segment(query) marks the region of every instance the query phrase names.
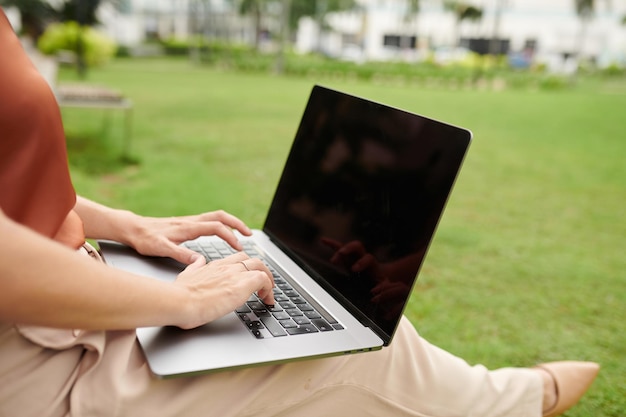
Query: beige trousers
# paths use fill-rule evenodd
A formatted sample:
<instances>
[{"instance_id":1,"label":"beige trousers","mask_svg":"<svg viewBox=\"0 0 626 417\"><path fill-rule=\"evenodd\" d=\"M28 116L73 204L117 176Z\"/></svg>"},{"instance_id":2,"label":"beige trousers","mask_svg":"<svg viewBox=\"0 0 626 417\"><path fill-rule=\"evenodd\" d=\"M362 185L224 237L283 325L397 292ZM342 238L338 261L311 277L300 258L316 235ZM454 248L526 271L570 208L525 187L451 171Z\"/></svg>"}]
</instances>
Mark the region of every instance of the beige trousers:
<instances>
[{"instance_id":1,"label":"beige trousers","mask_svg":"<svg viewBox=\"0 0 626 417\"><path fill-rule=\"evenodd\" d=\"M539 376L527 369L511 368L489 371L482 366L470 366L464 361L428 343L417 334L408 320L404 319L391 346L380 351L333 358L299 362L276 366L268 366L181 379L159 380L151 377L133 335L128 333L108 333L106 349L98 365L90 372L79 379L72 390L72 416L282 416L313 417L416 416L448 417L465 416L486 417L505 416L541 417L542 384Z\"/></svg>"},{"instance_id":2,"label":"beige trousers","mask_svg":"<svg viewBox=\"0 0 626 417\"><path fill-rule=\"evenodd\" d=\"M175 379L159 380L151 375L133 332L88 332L20 326L14 331L12 326L0 326L0 416L85 416L232 417L236 416L317 417L413 416L446 417L468 416L483 417L540 417L542 405L542 381L536 373L527 369L509 368L490 371L482 366L471 366L463 360L430 344L419 336L407 319L403 319L391 345L381 351Z\"/></svg>"}]
</instances>

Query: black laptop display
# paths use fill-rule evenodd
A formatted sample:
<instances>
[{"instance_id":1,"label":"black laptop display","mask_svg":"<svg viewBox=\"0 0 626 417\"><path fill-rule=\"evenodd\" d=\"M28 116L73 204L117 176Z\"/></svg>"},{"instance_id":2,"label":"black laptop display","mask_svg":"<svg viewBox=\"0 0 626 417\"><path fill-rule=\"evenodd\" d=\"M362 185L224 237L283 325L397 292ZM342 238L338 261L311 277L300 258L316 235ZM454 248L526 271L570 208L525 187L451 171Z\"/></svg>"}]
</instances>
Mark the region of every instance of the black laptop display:
<instances>
[{"instance_id":1,"label":"black laptop display","mask_svg":"<svg viewBox=\"0 0 626 417\"><path fill-rule=\"evenodd\" d=\"M336 296L347 300L355 313L368 325L381 331L386 342L390 341L427 249L469 144L469 132L432 120L316 86L308 103L263 229L279 247L290 254L320 284ZM346 253L336 253L343 246Z\"/></svg>"}]
</instances>

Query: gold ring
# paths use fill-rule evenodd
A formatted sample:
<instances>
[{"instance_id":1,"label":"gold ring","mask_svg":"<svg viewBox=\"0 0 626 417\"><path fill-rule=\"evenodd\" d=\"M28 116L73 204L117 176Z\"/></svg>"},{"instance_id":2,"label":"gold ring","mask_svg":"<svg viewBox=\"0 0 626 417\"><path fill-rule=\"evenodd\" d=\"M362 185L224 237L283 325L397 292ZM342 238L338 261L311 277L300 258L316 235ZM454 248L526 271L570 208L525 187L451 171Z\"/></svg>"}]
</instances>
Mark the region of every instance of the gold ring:
<instances>
[{"instance_id":1,"label":"gold ring","mask_svg":"<svg viewBox=\"0 0 626 417\"><path fill-rule=\"evenodd\" d=\"M240 263L244 266L246 270L251 271L250 269L245 262L246 261L240 261Z\"/></svg>"}]
</instances>

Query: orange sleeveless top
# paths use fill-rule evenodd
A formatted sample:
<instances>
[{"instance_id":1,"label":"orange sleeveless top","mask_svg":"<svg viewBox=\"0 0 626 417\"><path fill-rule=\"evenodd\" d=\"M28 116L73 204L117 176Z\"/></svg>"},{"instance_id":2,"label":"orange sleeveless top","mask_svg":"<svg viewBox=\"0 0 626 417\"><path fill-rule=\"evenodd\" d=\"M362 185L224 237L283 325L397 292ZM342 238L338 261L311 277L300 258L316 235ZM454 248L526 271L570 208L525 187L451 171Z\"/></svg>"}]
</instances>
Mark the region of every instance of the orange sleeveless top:
<instances>
[{"instance_id":1,"label":"orange sleeveless top","mask_svg":"<svg viewBox=\"0 0 626 417\"><path fill-rule=\"evenodd\" d=\"M80 246L84 240L82 222L72 210L76 201L76 195L70 178L65 145L65 138L60 111L53 93L48 84L30 61L4 13L0 9L0 207L7 216L45 236L52 238L74 247Z\"/></svg>"}]
</instances>

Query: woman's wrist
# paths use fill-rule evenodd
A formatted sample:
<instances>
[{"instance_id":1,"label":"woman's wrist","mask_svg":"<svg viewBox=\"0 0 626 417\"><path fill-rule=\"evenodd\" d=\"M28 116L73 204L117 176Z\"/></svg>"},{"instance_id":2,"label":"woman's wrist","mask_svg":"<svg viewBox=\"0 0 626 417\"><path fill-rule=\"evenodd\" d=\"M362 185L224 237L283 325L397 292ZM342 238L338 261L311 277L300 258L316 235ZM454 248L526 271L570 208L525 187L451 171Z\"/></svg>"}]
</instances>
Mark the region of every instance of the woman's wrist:
<instances>
[{"instance_id":1,"label":"woman's wrist","mask_svg":"<svg viewBox=\"0 0 626 417\"><path fill-rule=\"evenodd\" d=\"M86 237L92 239L105 239L117 241L129 245L132 243L134 235L141 231L139 225L141 217L131 211L107 207L84 198L78 197L75 209L83 221Z\"/></svg>"},{"instance_id":2,"label":"woman's wrist","mask_svg":"<svg viewBox=\"0 0 626 417\"><path fill-rule=\"evenodd\" d=\"M111 236L107 238L134 247L133 242L145 232L140 225L142 217L128 210L112 209L112 213L109 217L110 221L110 228Z\"/></svg>"}]
</instances>

